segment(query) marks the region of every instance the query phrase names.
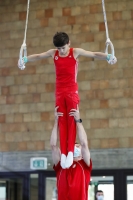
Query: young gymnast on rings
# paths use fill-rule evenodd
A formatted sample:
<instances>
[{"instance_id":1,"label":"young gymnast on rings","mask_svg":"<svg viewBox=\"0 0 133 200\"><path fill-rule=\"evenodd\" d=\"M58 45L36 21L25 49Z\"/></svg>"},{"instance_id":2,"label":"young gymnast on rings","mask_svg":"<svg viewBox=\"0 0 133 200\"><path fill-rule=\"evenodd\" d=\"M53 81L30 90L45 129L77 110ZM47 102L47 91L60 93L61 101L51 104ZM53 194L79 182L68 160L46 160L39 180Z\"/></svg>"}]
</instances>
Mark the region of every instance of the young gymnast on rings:
<instances>
[{"instance_id":1,"label":"young gymnast on rings","mask_svg":"<svg viewBox=\"0 0 133 200\"><path fill-rule=\"evenodd\" d=\"M114 64L118 61L117 60L115 56L114 57L110 54L108 54L100 52L95 52L87 51L83 49L79 48L70 48L70 42L69 37L66 33L62 32L58 32L54 35L53 39L53 43L56 48L57 49L51 49L46 52L40 53L42 54L37 54L31 55L27 57L23 57L23 64L27 63L28 62L32 62L46 58L51 57L53 58L55 67L56 77L56 84L55 95L56 99L55 106L59 106L58 111L63 113L63 116L59 118L59 132L60 138L61 160L61 167L64 168L68 168L72 165L73 161L73 155L76 136L76 123L73 116L69 116L68 112L69 113L71 109L77 109L77 105L79 104L78 85L77 83L78 63L78 57L81 56L96 58L98 59L105 60L110 64ZM22 64L19 59L18 63L18 67L22 69Z\"/></svg>"}]
</instances>

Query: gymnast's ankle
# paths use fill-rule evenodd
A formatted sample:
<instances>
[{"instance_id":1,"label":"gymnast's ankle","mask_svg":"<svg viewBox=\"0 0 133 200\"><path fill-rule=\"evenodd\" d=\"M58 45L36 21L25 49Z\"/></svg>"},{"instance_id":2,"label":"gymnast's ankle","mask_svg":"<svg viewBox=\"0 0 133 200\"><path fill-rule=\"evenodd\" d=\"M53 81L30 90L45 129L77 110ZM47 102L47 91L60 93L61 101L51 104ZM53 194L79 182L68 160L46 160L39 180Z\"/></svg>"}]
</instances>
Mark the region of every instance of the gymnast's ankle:
<instances>
[{"instance_id":1,"label":"gymnast's ankle","mask_svg":"<svg viewBox=\"0 0 133 200\"><path fill-rule=\"evenodd\" d=\"M73 164L73 152L69 151L66 159L65 167L68 168Z\"/></svg>"},{"instance_id":2,"label":"gymnast's ankle","mask_svg":"<svg viewBox=\"0 0 133 200\"><path fill-rule=\"evenodd\" d=\"M65 165L66 161L66 155L65 154L61 154L61 166L64 170L66 167Z\"/></svg>"}]
</instances>

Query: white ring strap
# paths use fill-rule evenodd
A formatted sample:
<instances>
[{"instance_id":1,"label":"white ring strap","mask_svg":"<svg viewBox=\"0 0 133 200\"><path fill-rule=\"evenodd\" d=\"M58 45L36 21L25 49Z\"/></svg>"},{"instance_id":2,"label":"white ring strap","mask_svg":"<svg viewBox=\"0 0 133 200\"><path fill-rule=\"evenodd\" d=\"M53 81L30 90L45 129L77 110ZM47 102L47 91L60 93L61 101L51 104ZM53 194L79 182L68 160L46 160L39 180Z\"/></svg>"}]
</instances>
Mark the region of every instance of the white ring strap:
<instances>
[{"instance_id":1,"label":"white ring strap","mask_svg":"<svg viewBox=\"0 0 133 200\"><path fill-rule=\"evenodd\" d=\"M108 30L107 20L106 15L105 7L104 0L102 0L103 13L104 17L105 26L106 32L106 46L105 53L109 54L108 53L108 49L109 45L111 49L111 54L114 58L115 53L113 44L110 40Z\"/></svg>"}]
</instances>

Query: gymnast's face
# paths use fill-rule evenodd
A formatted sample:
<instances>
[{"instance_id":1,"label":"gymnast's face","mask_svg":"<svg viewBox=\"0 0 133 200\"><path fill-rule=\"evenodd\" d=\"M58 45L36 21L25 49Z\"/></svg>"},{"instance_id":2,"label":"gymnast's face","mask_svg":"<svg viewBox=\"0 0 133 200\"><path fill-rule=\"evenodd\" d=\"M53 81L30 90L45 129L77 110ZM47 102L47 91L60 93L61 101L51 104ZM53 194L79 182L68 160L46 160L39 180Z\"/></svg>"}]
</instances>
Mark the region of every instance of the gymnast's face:
<instances>
[{"instance_id":1,"label":"gymnast's face","mask_svg":"<svg viewBox=\"0 0 133 200\"><path fill-rule=\"evenodd\" d=\"M70 43L67 44L61 47L57 47L58 52L59 50L59 55L63 57L63 56L67 56L69 52L69 49Z\"/></svg>"}]
</instances>

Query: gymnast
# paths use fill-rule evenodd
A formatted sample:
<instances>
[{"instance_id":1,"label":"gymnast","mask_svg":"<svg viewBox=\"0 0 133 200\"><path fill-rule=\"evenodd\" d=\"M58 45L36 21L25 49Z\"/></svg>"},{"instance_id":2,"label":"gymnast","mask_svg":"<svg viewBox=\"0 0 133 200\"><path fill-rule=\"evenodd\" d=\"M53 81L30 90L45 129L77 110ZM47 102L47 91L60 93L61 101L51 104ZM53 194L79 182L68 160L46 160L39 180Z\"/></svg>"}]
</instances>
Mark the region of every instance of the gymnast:
<instances>
[{"instance_id":1,"label":"gymnast","mask_svg":"<svg viewBox=\"0 0 133 200\"><path fill-rule=\"evenodd\" d=\"M56 75L56 84L55 95L56 99L55 106L59 106L59 110L58 111L63 113L63 117L59 119L59 132L60 138L61 160L61 164L62 168L68 168L72 165L73 161L73 157L74 147L76 135L76 125L74 117L68 114L72 108L76 109L79 103L78 86L77 82L78 64L78 58L81 56L96 58L101 60L105 60L111 65L116 63L117 62L117 58L111 54L104 53L100 52L95 52L87 51L83 49L79 48L72 48L70 47L70 43L69 36L64 32L58 32L54 35L53 39L53 43L55 47L55 49L51 49L45 52L28 56L29 57L25 56L21 59L23 60L18 59L18 67L23 70L23 66L28 62L32 62L50 57L52 57L54 62Z\"/></svg>"}]
</instances>

